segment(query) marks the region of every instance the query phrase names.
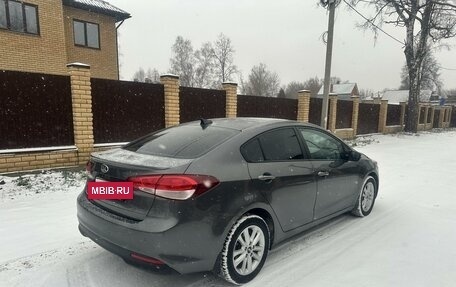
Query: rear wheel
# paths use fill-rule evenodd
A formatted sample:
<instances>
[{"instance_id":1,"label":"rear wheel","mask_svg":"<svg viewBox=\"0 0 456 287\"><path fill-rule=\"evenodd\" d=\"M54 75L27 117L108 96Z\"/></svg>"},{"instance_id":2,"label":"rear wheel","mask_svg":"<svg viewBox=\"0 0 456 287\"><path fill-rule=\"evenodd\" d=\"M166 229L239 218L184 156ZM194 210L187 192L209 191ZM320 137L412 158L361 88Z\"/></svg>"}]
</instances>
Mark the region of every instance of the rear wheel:
<instances>
[{"instance_id":1,"label":"rear wheel","mask_svg":"<svg viewBox=\"0 0 456 287\"><path fill-rule=\"evenodd\" d=\"M355 207L351 212L356 216L362 217L366 216L370 214L373 208L375 201L377 190L377 185L375 179L370 175L365 181L362 188L358 198L357 203Z\"/></svg>"},{"instance_id":2,"label":"rear wheel","mask_svg":"<svg viewBox=\"0 0 456 287\"><path fill-rule=\"evenodd\" d=\"M229 233L224 245L221 255L219 275L227 281L239 285L250 281L257 276L263 266L267 256L270 242L270 236L268 227L265 221L260 217L256 215L246 215L238 220Z\"/></svg>"}]
</instances>

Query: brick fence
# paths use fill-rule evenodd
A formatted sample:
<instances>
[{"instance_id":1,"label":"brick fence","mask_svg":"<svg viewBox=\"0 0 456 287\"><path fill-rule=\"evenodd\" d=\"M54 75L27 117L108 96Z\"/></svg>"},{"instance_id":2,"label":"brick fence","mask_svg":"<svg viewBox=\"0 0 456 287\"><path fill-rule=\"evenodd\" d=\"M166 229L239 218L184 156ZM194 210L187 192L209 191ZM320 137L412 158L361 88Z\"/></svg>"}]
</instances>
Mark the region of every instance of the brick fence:
<instances>
[{"instance_id":1,"label":"brick fence","mask_svg":"<svg viewBox=\"0 0 456 287\"><path fill-rule=\"evenodd\" d=\"M60 93L67 90L62 86L66 79L51 79L49 83L59 83L60 87L49 95L49 90L42 91L52 107L51 97L58 98L60 117L45 116L50 112L36 115L44 121L35 127L41 132L34 134L29 122L23 124L24 135L18 140L23 140L23 146L11 140L15 129L11 117L17 121L23 115L5 113L5 109L0 110L0 121L10 120L8 127L0 127L0 173L47 168L78 166L85 164L91 152L117 146L158 129L175 125L184 121L195 120L202 117L219 117L256 116L294 119L301 122L320 123L321 99L311 98L309 91L299 91L297 100L237 95L237 83L222 83L222 90L214 90L179 87L179 76L167 74L160 77L161 84L149 84L95 79L91 78L90 66L77 63L67 65L69 82L68 93ZM406 116L406 103L392 105L385 101L372 103L360 102L359 97L352 97L350 101L339 100L337 95L331 93L329 103L328 130L345 139L353 138L358 134L379 133L393 133L403 130ZM420 103L418 130L456 126L455 113L456 109L449 106L434 106ZM6 83L0 86L0 104L7 106L12 104L21 93L12 93L11 89L20 90L15 86ZM29 108L31 104L37 112L44 107L37 105L37 87L22 92L29 101L26 118L32 117L35 112ZM39 135L46 137L49 147L38 147L32 144L39 140ZM71 99L71 112L65 110L65 96ZM113 117L112 113L122 116L120 120ZM24 107L16 107L16 111L24 111ZM53 134L65 136L52 138ZM39 75L40 79L47 80L45 76ZM67 118L70 112L72 120Z\"/></svg>"}]
</instances>

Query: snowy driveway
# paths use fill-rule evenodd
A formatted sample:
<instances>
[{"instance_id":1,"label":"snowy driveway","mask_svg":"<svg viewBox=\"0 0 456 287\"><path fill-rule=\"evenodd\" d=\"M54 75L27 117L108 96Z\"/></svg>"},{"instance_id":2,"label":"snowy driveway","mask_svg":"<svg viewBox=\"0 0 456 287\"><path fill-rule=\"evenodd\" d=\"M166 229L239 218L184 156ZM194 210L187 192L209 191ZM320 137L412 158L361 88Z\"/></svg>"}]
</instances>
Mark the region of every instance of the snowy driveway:
<instances>
[{"instance_id":1,"label":"snowy driveway","mask_svg":"<svg viewBox=\"0 0 456 287\"><path fill-rule=\"evenodd\" d=\"M456 286L456 131L441 133L423 133L418 136L400 135L374 137L375 142L357 149L377 160L380 168L380 190L376 205L370 216L362 219L344 215L292 239L272 251L260 275L247 286ZM0 190L0 286L194 286L230 286L207 272L188 275L162 274L135 268L125 264L122 260L97 246L80 235L77 229L75 200L80 188L80 181L75 186L66 188L64 192L45 192L33 197L18 197L13 200L6 198L8 183Z\"/></svg>"}]
</instances>

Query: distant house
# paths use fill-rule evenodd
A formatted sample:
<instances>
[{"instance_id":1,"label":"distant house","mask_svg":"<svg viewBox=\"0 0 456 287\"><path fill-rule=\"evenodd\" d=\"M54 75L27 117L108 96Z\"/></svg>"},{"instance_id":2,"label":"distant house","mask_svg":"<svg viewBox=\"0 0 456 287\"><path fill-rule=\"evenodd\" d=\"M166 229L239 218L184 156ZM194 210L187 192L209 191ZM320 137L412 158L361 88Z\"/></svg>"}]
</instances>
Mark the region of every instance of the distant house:
<instances>
[{"instance_id":1,"label":"distant house","mask_svg":"<svg viewBox=\"0 0 456 287\"><path fill-rule=\"evenodd\" d=\"M333 93L338 95L338 99L346 100L350 100L352 96L359 96L359 92L358 87L356 83L346 83L342 84L332 84L330 88L330 93ZM323 91L324 87L322 86L319 91L317 95L319 98L323 97Z\"/></svg>"},{"instance_id":2,"label":"distant house","mask_svg":"<svg viewBox=\"0 0 456 287\"><path fill-rule=\"evenodd\" d=\"M388 90L383 92L383 94L380 94L380 99L383 100L388 100L388 103L393 104L398 104L401 102L408 102L409 92L408 90ZM420 102L430 102L433 98L432 99L433 94L432 91L428 90L422 90L420 96Z\"/></svg>"},{"instance_id":3,"label":"distant house","mask_svg":"<svg viewBox=\"0 0 456 287\"><path fill-rule=\"evenodd\" d=\"M23 1L7 0L0 0L0 70L8 70L55 74L67 74L66 64L72 62L82 62L90 65L92 75L99 78L118 79L119 75L117 35L117 28L124 20L130 18L130 14L102 0L27 0Z\"/></svg>"}]
</instances>

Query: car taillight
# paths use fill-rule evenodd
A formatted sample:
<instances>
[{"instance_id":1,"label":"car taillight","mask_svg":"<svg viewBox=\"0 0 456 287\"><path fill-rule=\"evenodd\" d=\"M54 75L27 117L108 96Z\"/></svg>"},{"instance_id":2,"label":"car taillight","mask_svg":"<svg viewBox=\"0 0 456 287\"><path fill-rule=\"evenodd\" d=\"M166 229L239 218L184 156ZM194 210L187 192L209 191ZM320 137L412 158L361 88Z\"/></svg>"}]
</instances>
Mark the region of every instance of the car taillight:
<instances>
[{"instance_id":1,"label":"car taillight","mask_svg":"<svg viewBox=\"0 0 456 287\"><path fill-rule=\"evenodd\" d=\"M134 188L145 192L169 199L184 200L200 195L205 192L214 187L220 182L217 179L211 176L201 175L155 175L151 176L144 176L129 178L128 180L134 183Z\"/></svg>"},{"instance_id":2,"label":"car taillight","mask_svg":"<svg viewBox=\"0 0 456 287\"><path fill-rule=\"evenodd\" d=\"M127 180L133 182L134 189L140 190L146 192L146 193L155 194L156 185L160 178L161 178L161 174L156 176L143 176L130 178Z\"/></svg>"}]
</instances>

